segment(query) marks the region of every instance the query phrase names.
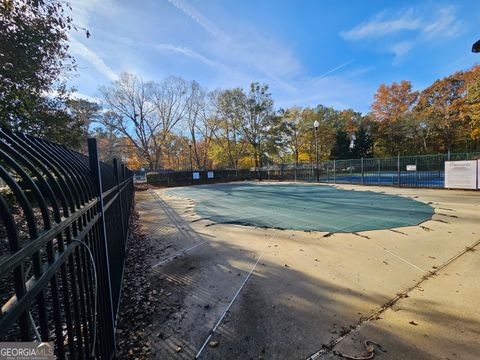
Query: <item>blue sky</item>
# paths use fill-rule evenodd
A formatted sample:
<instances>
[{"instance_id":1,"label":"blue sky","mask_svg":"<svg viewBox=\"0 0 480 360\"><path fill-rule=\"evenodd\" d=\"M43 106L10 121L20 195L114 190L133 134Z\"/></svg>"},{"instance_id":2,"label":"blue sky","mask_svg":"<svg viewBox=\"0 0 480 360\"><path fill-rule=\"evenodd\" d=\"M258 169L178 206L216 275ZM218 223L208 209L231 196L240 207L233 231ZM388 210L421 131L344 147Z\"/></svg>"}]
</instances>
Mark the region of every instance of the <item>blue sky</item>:
<instances>
[{"instance_id":1,"label":"blue sky","mask_svg":"<svg viewBox=\"0 0 480 360\"><path fill-rule=\"evenodd\" d=\"M88 40L82 32L71 34L71 52L77 60L78 72L69 82L77 88L79 97L94 98L98 96L98 87L115 80L122 71L135 73L145 80L159 80L170 75L180 76L188 80L195 80L208 89L239 87L247 87L250 82L256 81L269 83L276 107L328 105L338 109L349 108L364 112L369 111L373 95L380 84L406 79L411 81L415 89L422 89L437 79L480 62L480 54L470 53L472 43L480 38L480 1L356 1L194 0L72 0L74 24L89 29L91 36Z\"/></svg>"}]
</instances>

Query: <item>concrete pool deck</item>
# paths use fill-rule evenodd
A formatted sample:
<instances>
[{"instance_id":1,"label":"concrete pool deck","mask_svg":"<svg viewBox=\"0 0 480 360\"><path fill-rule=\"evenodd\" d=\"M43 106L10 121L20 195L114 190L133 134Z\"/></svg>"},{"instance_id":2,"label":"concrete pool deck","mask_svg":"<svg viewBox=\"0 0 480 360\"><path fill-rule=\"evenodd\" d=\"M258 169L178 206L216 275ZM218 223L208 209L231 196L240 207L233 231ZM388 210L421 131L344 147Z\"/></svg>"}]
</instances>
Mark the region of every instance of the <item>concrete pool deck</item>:
<instances>
[{"instance_id":1,"label":"concrete pool deck","mask_svg":"<svg viewBox=\"0 0 480 360\"><path fill-rule=\"evenodd\" d=\"M338 185L343 189L365 190L397 194L430 204L436 209L432 219L418 226L351 233L305 232L213 223L193 213L193 201L166 195L164 190L136 193L136 200L144 232L157 250L150 260L152 268L150 276L164 305L165 313L153 318L150 333L155 358L193 358L198 354L200 359L302 359L315 355L319 359L336 359L335 350L358 357L364 349L363 340L368 339L379 343L387 352L376 350L376 357L390 359L475 359L480 352L480 301L478 297L480 260L479 246L470 248L480 241L480 193L475 192Z\"/></svg>"}]
</instances>

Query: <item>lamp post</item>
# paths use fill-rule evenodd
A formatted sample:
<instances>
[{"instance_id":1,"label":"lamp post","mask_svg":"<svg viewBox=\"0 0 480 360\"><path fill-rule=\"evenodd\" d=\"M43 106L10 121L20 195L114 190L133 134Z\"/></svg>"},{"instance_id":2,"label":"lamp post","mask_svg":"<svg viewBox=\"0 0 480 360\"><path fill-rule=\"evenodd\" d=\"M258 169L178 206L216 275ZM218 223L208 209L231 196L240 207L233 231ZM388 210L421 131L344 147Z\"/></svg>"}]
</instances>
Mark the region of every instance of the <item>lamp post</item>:
<instances>
[{"instance_id":1,"label":"lamp post","mask_svg":"<svg viewBox=\"0 0 480 360\"><path fill-rule=\"evenodd\" d=\"M315 139L315 143L316 161L316 181L319 182L319 166L318 149L318 136L317 132L319 125L319 123L316 119L314 123Z\"/></svg>"},{"instance_id":2,"label":"lamp post","mask_svg":"<svg viewBox=\"0 0 480 360\"><path fill-rule=\"evenodd\" d=\"M472 52L475 53L480 53L480 40L479 40L473 44L472 47Z\"/></svg>"}]
</instances>

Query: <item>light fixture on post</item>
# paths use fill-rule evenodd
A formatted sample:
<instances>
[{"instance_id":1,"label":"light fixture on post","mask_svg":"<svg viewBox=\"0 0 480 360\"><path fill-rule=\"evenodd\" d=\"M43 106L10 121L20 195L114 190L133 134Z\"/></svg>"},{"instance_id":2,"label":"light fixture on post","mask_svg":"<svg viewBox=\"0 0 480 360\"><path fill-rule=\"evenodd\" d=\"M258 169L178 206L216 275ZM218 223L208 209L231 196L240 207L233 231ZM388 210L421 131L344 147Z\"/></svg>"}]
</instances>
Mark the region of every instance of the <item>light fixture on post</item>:
<instances>
[{"instance_id":1,"label":"light fixture on post","mask_svg":"<svg viewBox=\"0 0 480 360\"><path fill-rule=\"evenodd\" d=\"M318 148L318 135L317 131L319 126L319 123L316 119L314 123L315 137L315 144L316 162L316 181L319 182L319 165Z\"/></svg>"},{"instance_id":2,"label":"light fixture on post","mask_svg":"<svg viewBox=\"0 0 480 360\"><path fill-rule=\"evenodd\" d=\"M472 48L472 52L475 53L480 53L480 40L479 40L473 44Z\"/></svg>"}]
</instances>

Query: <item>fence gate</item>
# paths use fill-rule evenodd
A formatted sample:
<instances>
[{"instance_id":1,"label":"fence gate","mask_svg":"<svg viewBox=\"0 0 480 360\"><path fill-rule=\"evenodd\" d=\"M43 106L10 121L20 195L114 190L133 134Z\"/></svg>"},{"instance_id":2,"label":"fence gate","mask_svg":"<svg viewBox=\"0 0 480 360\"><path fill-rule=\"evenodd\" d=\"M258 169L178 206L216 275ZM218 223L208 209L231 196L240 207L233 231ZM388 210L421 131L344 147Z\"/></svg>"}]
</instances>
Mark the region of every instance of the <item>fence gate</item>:
<instances>
[{"instance_id":1,"label":"fence gate","mask_svg":"<svg viewBox=\"0 0 480 360\"><path fill-rule=\"evenodd\" d=\"M99 161L96 140L89 139L89 157L60 145L23 134L0 129L0 220L0 341L30 341L53 342L57 359L115 358L115 324L120 294L128 227L133 201L133 184L131 172L115 160L112 166Z\"/></svg>"}]
</instances>

